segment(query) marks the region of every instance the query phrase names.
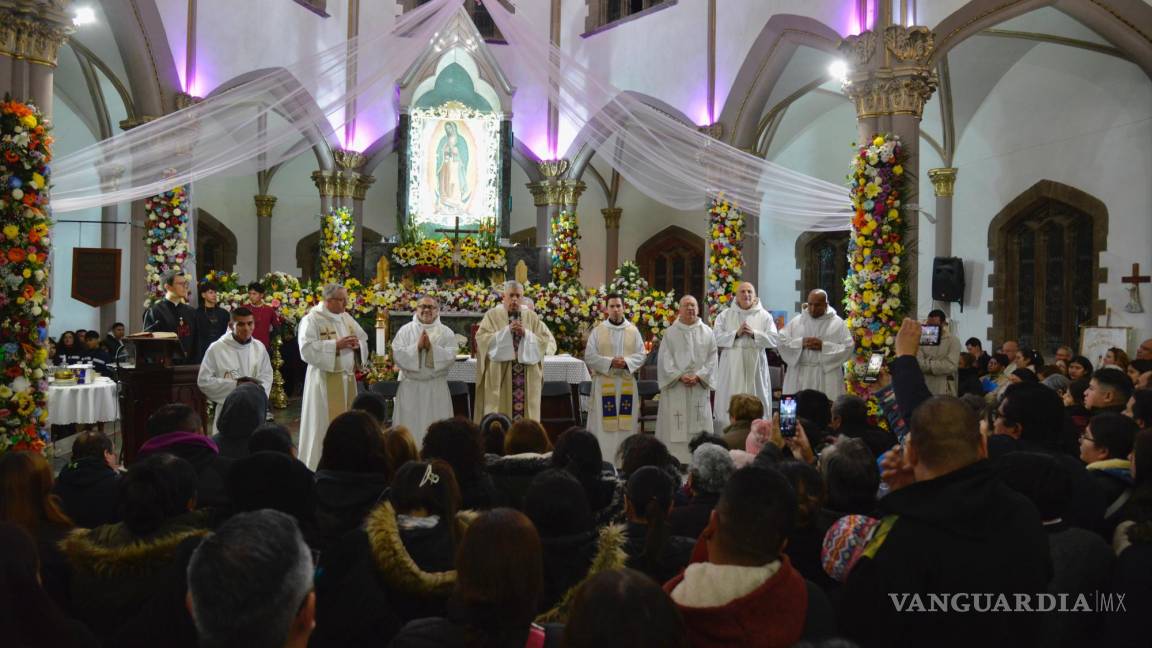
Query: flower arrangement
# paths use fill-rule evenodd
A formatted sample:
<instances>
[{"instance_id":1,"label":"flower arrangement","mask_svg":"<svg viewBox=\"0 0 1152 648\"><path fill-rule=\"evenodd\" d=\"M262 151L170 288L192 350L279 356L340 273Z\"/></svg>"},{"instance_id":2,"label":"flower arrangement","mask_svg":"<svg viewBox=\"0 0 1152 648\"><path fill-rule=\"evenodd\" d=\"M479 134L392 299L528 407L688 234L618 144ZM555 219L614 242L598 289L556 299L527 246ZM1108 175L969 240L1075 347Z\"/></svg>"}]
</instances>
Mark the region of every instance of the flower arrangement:
<instances>
[{"instance_id":1,"label":"flower arrangement","mask_svg":"<svg viewBox=\"0 0 1152 648\"><path fill-rule=\"evenodd\" d=\"M645 339L658 338L674 320L677 312L674 293L651 290L646 280L641 276L638 266L632 261L626 261L617 268L612 283L599 289L599 298L604 299L609 293L619 293L625 302L625 311L629 318L640 330Z\"/></svg>"},{"instance_id":2,"label":"flower arrangement","mask_svg":"<svg viewBox=\"0 0 1152 648\"><path fill-rule=\"evenodd\" d=\"M145 266L148 282L148 295L144 305L146 309L153 302L164 297L165 293L162 276L169 271L183 271L188 254L188 209L187 192L185 186L176 186L160 194L146 198L144 204L147 220L144 238L149 257Z\"/></svg>"},{"instance_id":3,"label":"flower arrangement","mask_svg":"<svg viewBox=\"0 0 1152 648\"><path fill-rule=\"evenodd\" d=\"M321 237L321 257L320 278L322 283L340 283L348 277L351 269L352 251L354 236L352 215L345 206L331 210L322 218Z\"/></svg>"},{"instance_id":4,"label":"flower arrangement","mask_svg":"<svg viewBox=\"0 0 1152 648\"><path fill-rule=\"evenodd\" d=\"M43 368L47 359L46 339L49 314L46 304L49 284L49 234L48 199L52 138L49 133L51 126L35 106L6 98L0 105L0 266L0 386L0 451L42 451L47 441L47 383Z\"/></svg>"},{"instance_id":5,"label":"flower arrangement","mask_svg":"<svg viewBox=\"0 0 1152 648\"><path fill-rule=\"evenodd\" d=\"M222 271L212 270L205 274L200 283L212 283L217 286L217 291L221 294L226 293L241 292L238 273L233 272L231 273Z\"/></svg>"},{"instance_id":6,"label":"flower arrangement","mask_svg":"<svg viewBox=\"0 0 1152 648\"><path fill-rule=\"evenodd\" d=\"M392 249L392 260L400 266L410 268L417 274L424 276L437 275L454 268L457 262L462 270L503 270L506 266L506 254L503 248L487 246L482 238L466 237L460 241L459 257L454 261L455 252L453 242L447 238L433 239L422 239L416 242L399 244Z\"/></svg>"},{"instance_id":7,"label":"flower arrangement","mask_svg":"<svg viewBox=\"0 0 1152 648\"><path fill-rule=\"evenodd\" d=\"M895 337L909 302L903 255L906 224L901 213L901 200L904 183L903 163L905 156L899 137L889 134L880 134L858 149L852 160L852 171L848 176L851 200L855 211L849 245L849 269L845 284L845 303L846 323L857 342L856 353L847 373L850 391L870 400L870 412L876 414L880 410L862 381L871 353L882 352L890 356Z\"/></svg>"},{"instance_id":8,"label":"flower arrangement","mask_svg":"<svg viewBox=\"0 0 1152 648\"><path fill-rule=\"evenodd\" d=\"M713 199L709 212L708 272L707 291L708 313L710 320L731 302L742 277L743 269L743 258L742 253L745 222L743 213L721 195Z\"/></svg>"},{"instance_id":9,"label":"flower arrangement","mask_svg":"<svg viewBox=\"0 0 1152 648\"><path fill-rule=\"evenodd\" d=\"M580 255L578 243L581 237L579 231L578 219L574 212L563 210L551 222L551 278L553 283L558 284L578 283L580 276Z\"/></svg>"}]
</instances>

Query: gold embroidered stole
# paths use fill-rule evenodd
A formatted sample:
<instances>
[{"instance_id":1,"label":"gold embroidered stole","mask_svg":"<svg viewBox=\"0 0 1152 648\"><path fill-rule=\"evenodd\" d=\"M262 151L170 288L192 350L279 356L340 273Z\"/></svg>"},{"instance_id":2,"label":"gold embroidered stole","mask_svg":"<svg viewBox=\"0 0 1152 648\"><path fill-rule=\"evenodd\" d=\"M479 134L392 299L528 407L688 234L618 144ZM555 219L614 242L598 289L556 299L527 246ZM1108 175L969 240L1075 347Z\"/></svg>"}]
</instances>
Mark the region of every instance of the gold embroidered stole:
<instances>
[{"instance_id":1,"label":"gold embroidered stole","mask_svg":"<svg viewBox=\"0 0 1152 648\"><path fill-rule=\"evenodd\" d=\"M352 401L356 393L355 376L342 371L330 372L324 371L325 381L328 417L329 422L339 415L351 409ZM318 316L319 339L324 341L340 339L337 328ZM334 366L339 366L340 360L340 350L336 349Z\"/></svg>"},{"instance_id":2,"label":"gold embroidered stole","mask_svg":"<svg viewBox=\"0 0 1152 648\"><path fill-rule=\"evenodd\" d=\"M633 428L633 406L634 402L633 381L629 372L600 377L602 429L607 432L631 432ZM597 354L604 357L616 357L612 337L612 329L603 325L597 328L596 335ZM622 356L627 357L637 352L635 340L630 327L624 327L622 334Z\"/></svg>"}]
</instances>

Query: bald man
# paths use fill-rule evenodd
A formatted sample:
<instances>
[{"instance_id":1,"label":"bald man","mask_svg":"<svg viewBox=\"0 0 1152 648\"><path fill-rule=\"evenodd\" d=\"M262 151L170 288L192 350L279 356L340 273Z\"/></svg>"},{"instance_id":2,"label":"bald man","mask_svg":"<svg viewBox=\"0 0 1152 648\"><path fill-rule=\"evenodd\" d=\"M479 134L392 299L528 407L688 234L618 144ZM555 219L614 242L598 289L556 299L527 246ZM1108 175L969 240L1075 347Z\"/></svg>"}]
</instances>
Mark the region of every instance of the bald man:
<instances>
[{"instance_id":1,"label":"bald man","mask_svg":"<svg viewBox=\"0 0 1152 648\"><path fill-rule=\"evenodd\" d=\"M735 304L719 313L714 323L714 335L720 353L715 398L717 421L726 426L730 423L728 405L733 395L744 394L755 396L761 401L765 412L771 411L772 387L765 350L776 347L778 333L772 316L761 304L751 283L743 282L737 288Z\"/></svg>"},{"instance_id":2,"label":"bald man","mask_svg":"<svg viewBox=\"0 0 1152 648\"><path fill-rule=\"evenodd\" d=\"M809 293L805 310L791 320L780 333L778 347L779 353L788 366L784 381L783 394L794 394L805 389L813 389L822 392L833 400L845 392L843 365L854 353L854 341L845 323L828 303L827 293L817 288Z\"/></svg>"}]
</instances>

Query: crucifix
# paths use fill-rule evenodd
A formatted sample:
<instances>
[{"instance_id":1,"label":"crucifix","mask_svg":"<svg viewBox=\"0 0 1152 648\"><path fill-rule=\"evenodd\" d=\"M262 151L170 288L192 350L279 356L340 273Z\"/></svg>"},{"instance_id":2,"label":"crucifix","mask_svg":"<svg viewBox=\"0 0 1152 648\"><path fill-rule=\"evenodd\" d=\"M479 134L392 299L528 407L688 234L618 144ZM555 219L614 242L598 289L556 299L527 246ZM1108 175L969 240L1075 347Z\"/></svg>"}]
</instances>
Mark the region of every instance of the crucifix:
<instances>
[{"instance_id":1,"label":"crucifix","mask_svg":"<svg viewBox=\"0 0 1152 648\"><path fill-rule=\"evenodd\" d=\"M1131 313L1140 313L1144 312L1141 302L1139 288L1140 290L1140 284L1152 282L1152 277L1139 274L1139 263L1134 263L1132 269L1132 275L1127 277L1122 277L1121 281L1132 285L1129 289L1131 297L1130 303L1125 306L1125 311Z\"/></svg>"},{"instance_id":2,"label":"crucifix","mask_svg":"<svg viewBox=\"0 0 1152 648\"><path fill-rule=\"evenodd\" d=\"M460 229L460 218L457 214L455 217L455 224L453 228L439 228L434 230L436 233L451 234L453 242L453 276L457 277L460 276L459 270L460 254L460 234L472 234L479 233L479 230L473 229Z\"/></svg>"}]
</instances>

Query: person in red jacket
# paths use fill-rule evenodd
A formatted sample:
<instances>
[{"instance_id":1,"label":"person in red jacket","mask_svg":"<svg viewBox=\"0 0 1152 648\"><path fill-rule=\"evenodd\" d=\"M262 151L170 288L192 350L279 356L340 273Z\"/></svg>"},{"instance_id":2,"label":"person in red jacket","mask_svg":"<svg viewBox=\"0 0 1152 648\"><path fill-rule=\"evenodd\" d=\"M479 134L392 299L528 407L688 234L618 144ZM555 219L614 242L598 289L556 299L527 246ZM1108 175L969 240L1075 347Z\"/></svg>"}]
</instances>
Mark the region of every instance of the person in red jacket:
<instances>
[{"instance_id":1,"label":"person in red jacket","mask_svg":"<svg viewBox=\"0 0 1152 648\"><path fill-rule=\"evenodd\" d=\"M245 305L253 312L255 328L252 336L261 342L268 351L272 353L271 339L273 329L279 325L280 321L277 309L273 306L264 302L265 288L261 282L253 282L248 285L249 302Z\"/></svg>"},{"instance_id":2,"label":"person in red jacket","mask_svg":"<svg viewBox=\"0 0 1152 648\"><path fill-rule=\"evenodd\" d=\"M735 472L728 482L697 547L697 552L705 561L693 563L664 586L683 617L691 645L697 648L732 646L759 648L788 647L803 639L818 640L832 635L834 622L830 604L821 590L798 573L782 550L797 513L797 497L787 479L775 470L759 467L748 467Z\"/></svg>"}]
</instances>

